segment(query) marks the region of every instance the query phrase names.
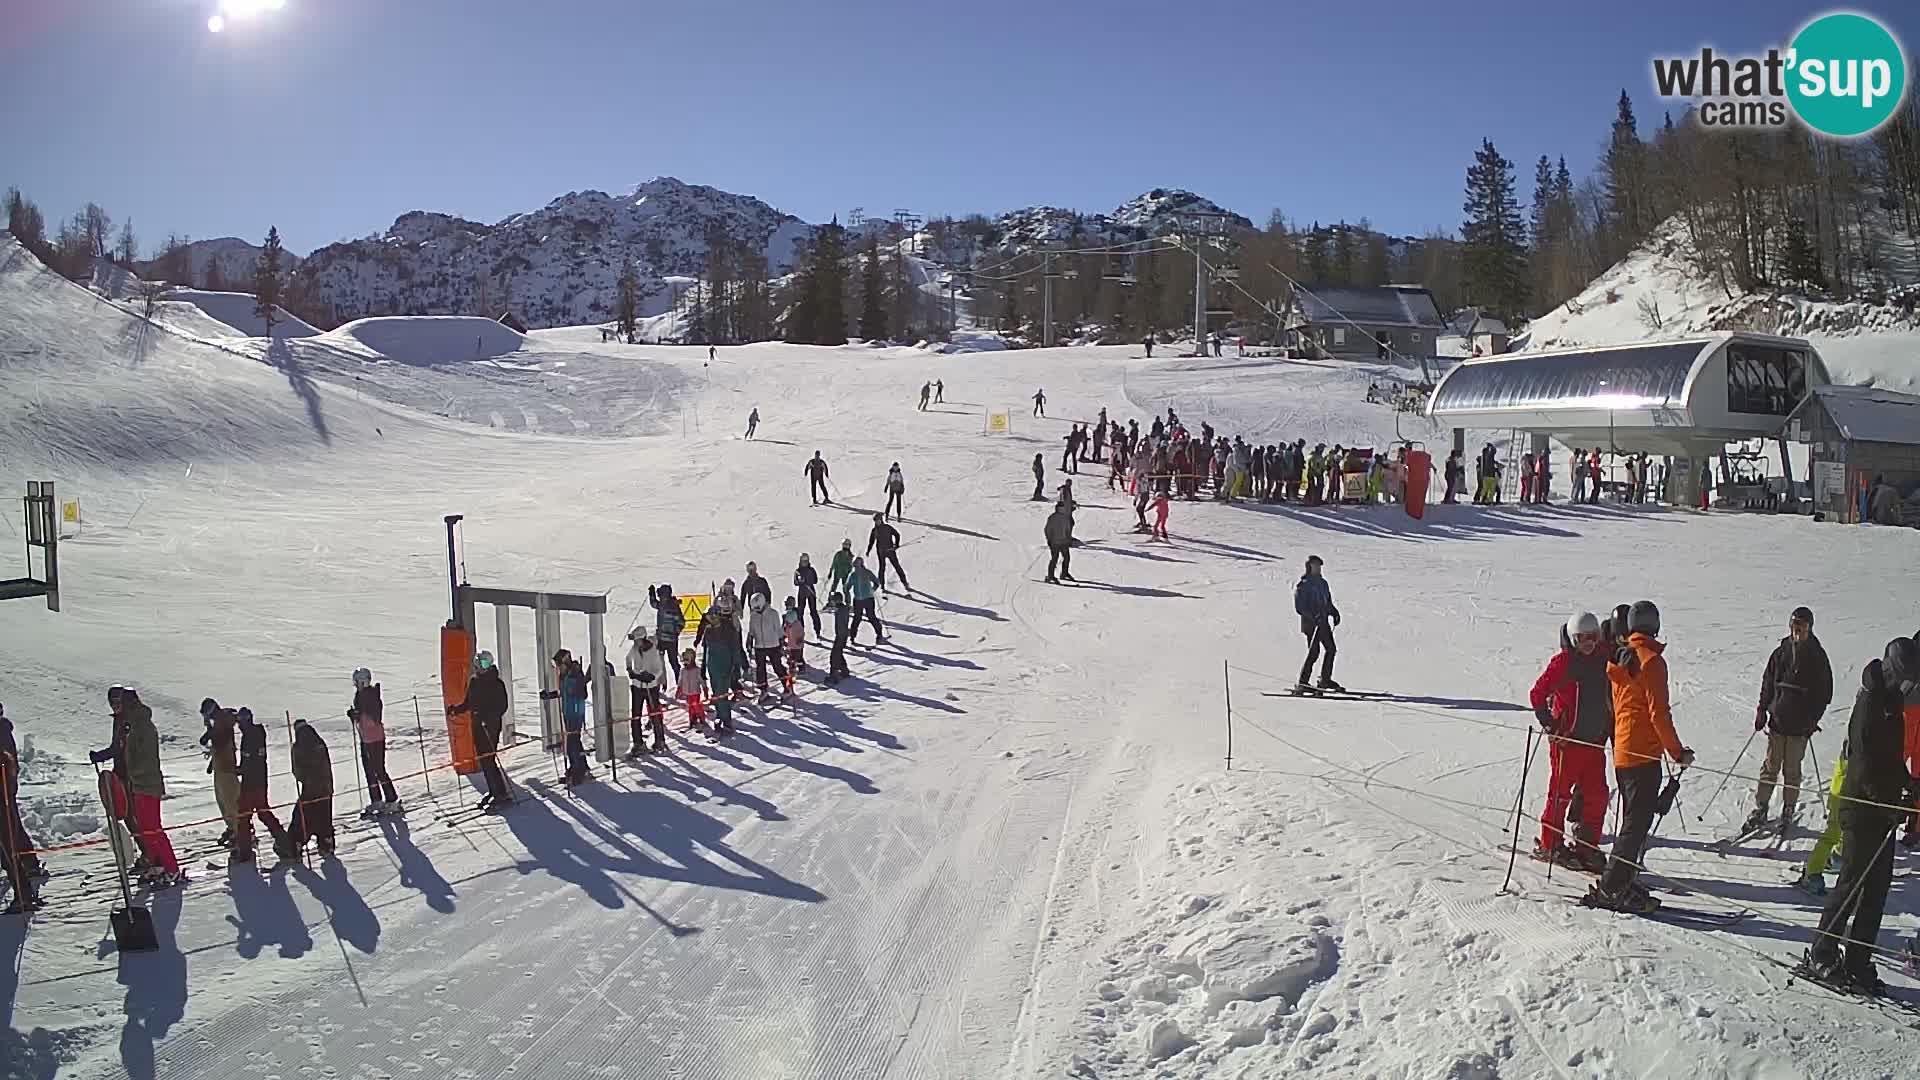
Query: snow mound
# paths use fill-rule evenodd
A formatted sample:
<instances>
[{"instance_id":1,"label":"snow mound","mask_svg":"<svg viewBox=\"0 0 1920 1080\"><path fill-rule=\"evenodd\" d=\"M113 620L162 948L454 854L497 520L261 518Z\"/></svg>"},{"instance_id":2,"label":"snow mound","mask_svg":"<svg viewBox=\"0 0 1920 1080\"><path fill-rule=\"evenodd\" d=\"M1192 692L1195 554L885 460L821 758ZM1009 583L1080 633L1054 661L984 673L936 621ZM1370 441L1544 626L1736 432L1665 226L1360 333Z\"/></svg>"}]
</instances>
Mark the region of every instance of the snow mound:
<instances>
[{"instance_id":1,"label":"snow mound","mask_svg":"<svg viewBox=\"0 0 1920 1080\"><path fill-rule=\"evenodd\" d=\"M321 336L329 343L369 351L388 360L410 365L430 366L497 357L520 350L527 341L524 335L492 319L476 316L394 316L355 320Z\"/></svg>"},{"instance_id":2,"label":"snow mound","mask_svg":"<svg viewBox=\"0 0 1920 1080\"><path fill-rule=\"evenodd\" d=\"M255 312L257 300L252 294L183 288L173 290L167 295L170 301L194 306L209 319L229 328L227 336L267 337L266 323ZM276 321L272 333L278 337L308 337L320 334L319 330L276 306Z\"/></svg>"}]
</instances>

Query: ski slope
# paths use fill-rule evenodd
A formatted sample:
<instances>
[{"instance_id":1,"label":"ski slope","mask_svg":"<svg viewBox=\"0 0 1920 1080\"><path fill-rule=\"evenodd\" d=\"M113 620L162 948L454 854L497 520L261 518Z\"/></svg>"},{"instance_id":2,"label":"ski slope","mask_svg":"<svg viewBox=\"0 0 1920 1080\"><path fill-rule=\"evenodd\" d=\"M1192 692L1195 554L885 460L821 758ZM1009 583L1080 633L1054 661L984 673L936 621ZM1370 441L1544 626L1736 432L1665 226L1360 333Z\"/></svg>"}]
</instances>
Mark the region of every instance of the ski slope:
<instances>
[{"instance_id":1,"label":"ski slope","mask_svg":"<svg viewBox=\"0 0 1920 1080\"><path fill-rule=\"evenodd\" d=\"M1742 781L1708 807L1716 775L1692 777L1649 862L1707 906L1724 896L1757 914L1727 931L1684 929L1576 908L1576 884L1523 861L1506 896L1503 824L1523 763L1524 696L1569 612L1650 596L1665 610L1678 727L1705 767L1728 768L1748 735L1757 675L1791 605L1810 603L1843 688L1891 634L1912 632L1910 533L1778 518L1575 507L1345 511L1176 503L1169 546L1139 544L1124 500L1089 463L1077 479L1080 587L1042 585L1044 504L1028 503L1034 453L1056 467L1069 420L1175 410L1230 435L1383 445L1397 434L1439 447L1442 435L1363 399L1370 368L1285 360L1140 358L1130 346L941 355L911 348L699 347L604 346L584 333L536 334L499 356L424 363L401 356L440 333L430 322L375 340L208 343L139 326L8 245L0 251L0 485L51 477L86 509L81 535L63 544L64 612L21 601L0 607L0 698L32 743L22 796L40 843L91 834L88 750L106 742L105 687L137 685L163 731L170 823L210 815L194 705L207 694L267 717L276 770L284 772L283 713L311 719L333 748L341 859L272 872L211 870L152 901L161 952L113 955L104 847L55 854L42 917L0 920L0 1061L24 1076L925 1077L1842 1077L1905 1075L1914 1039L1882 1010L1785 983L1771 963L1805 947L1812 903L1783 884L1793 851L1704 852L1746 812ZM515 750L508 770L527 799L499 820L461 815L474 794L442 772L403 783L407 822L361 827L346 720L352 668L369 665L385 686L393 773L446 758L434 650L447 603L442 514L465 513L466 572L475 583L608 594L618 633L657 581L693 593L757 560L781 596L796 558L862 539L893 461L907 476L902 559L917 591L886 598L890 644L849 650L855 681L741 720L741 735L715 746L673 730L674 754L567 793L544 751ZM1290 590L1306 554L1322 554L1342 613L1339 677L1393 700L1307 701L1276 697L1301 655ZM517 715L535 715L531 619L517 625ZM810 507L801 468L820 449L844 505ZM1916 928L1904 854L1884 942ZM982 435L985 408L1013 410L1012 435ZM1829 768L1844 726L1832 714L1816 748ZM949 403L915 411L918 386L938 377ZM1811 543L1831 570L1799 591ZM202 828L174 831L182 852L208 851ZM1535 762L1525 804L1537 813L1546 770ZM584 619L562 622L567 645L584 649ZM1046 388L1050 419L1029 416L1035 388Z\"/></svg>"}]
</instances>

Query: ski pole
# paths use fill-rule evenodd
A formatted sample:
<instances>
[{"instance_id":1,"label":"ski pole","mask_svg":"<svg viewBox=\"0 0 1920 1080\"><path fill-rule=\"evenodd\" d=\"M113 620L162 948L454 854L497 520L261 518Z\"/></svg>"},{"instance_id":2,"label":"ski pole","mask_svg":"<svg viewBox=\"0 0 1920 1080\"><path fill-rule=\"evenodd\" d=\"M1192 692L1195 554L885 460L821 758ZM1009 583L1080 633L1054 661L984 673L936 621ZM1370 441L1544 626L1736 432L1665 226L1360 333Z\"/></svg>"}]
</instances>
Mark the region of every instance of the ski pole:
<instances>
[{"instance_id":1,"label":"ski pole","mask_svg":"<svg viewBox=\"0 0 1920 1080\"><path fill-rule=\"evenodd\" d=\"M428 798L432 800L431 783L431 772L429 768L424 746L423 728L417 693L413 698L413 704L416 715L416 744L422 763L422 777L425 784Z\"/></svg>"},{"instance_id":2,"label":"ski pole","mask_svg":"<svg viewBox=\"0 0 1920 1080\"><path fill-rule=\"evenodd\" d=\"M1500 892L1505 893L1508 889L1517 859L1517 852L1519 841L1519 822L1524 800L1526 781L1537 745L1532 727L1526 730L1527 747L1524 766L1516 799L1514 827L1512 831L1509 866Z\"/></svg>"},{"instance_id":3,"label":"ski pole","mask_svg":"<svg viewBox=\"0 0 1920 1080\"><path fill-rule=\"evenodd\" d=\"M1737 756L1732 767L1727 772L1706 805L1695 820L1703 821L1706 813L1724 790L1737 771L1740 763L1760 732L1757 728L1750 736Z\"/></svg>"},{"instance_id":4,"label":"ski pole","mask_svg":"<svg viewBox=\"0 0 1920 1080\"><path fill-rule=\"evenodd\" d=\"M1811 756L1815 775L1816 790L1823 805L1827 797L1827 792L1825 786L1825 776L1821 771L1818 756L1811 737L1808 739L1808 751Z\"/></svg>"}]
</instances>

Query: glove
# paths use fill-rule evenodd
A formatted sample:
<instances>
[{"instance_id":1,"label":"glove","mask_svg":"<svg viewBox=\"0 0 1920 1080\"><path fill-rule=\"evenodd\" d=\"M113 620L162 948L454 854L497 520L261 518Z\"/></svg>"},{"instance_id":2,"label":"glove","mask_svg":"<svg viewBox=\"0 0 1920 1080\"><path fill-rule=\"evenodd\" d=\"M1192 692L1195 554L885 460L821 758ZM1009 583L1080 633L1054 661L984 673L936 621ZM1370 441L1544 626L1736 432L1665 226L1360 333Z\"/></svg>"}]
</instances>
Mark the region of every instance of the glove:
<instances>
[{"instance_id":1,"label":"glove","mask_svg":"<svg viewBox=\"0 0 1920 1080\"><path fill-rule=\"evenodd\" d=\"M1675 759L1683 768L1691 766L1695 760L1695 754L1691 749L1683 747L1680 755Z\"/></svg>"},{"instance_id":2,"label":"glove","mask_svg":"<svg viewBox=\"0 0 1920 1080\"><path fill-rule=\"evenodd\" d=\"M554 700L559 698L559 691L551 690L544 690L539 693L540 700Z\"/></svg>"},{"instance_id":3,"label":"glove","mask_svg":"<svg viewBox=\"0 0 1920 1080\"><path fill-rule=\"evenodd\" d=\"M1551 730L1553 718L1547 706L1541 705L1534 710L1534 714L1538 723L1542 730Z\"/></svg>"},{"instance_id":4,"label":"glove","mask_svg":"<svg viewBox=\"0 0 1920 1080\"><path fill-rule=\"evenodd\" d=\"M1757 707L1754 724L1754 729L1756 732L1763 731L1767 724L1768 718L1765 706Z\"/></svg>"},{"instance_id":5,"label":"glove","mask_svg":"<svg viewBox=\"0 0 1920 1080\"><path fill-rule=\"evenodd\" d=\"M1341 614L1336 610L1332 612L1331 619L1332 623L1336 628L1341 624Z\"/></svg>"},{"instance_id":6,"label":"glove","mask_svg":"<svg viewBox=\"0 0 1920 1080\"><path fill-rule=\"evenodd\" d=\"M112 759L112 752L110 748L104 750L94 751L89 754L89 759L91 763L98 764Z\"/></svg>"}]
</instances>

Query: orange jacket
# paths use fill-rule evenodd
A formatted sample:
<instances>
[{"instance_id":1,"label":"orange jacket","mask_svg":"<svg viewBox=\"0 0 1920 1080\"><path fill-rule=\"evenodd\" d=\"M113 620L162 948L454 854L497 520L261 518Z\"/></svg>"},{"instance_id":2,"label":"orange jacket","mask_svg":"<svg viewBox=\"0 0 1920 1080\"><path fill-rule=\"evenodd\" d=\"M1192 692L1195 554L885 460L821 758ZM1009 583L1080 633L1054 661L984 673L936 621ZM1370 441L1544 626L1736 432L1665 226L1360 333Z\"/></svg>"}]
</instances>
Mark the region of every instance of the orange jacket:
<instances>
[{"instance_id":1,"label":"orange jacket","mask_svg":"<svg viewBox=\"0 0 1920 1080\"><path fill-rule=\"evenodd\" d=\"M1631 635L1624 653L1627 663L1609 662L1608 677L1613 689L1614 728L1614 765L1619 769L1660 763L1662 752L1677 761L1684 749L1674 729L1670 711L1667 668L1663 658L1664 644L1640 632Z\"/></svg>"}]
</instances>

